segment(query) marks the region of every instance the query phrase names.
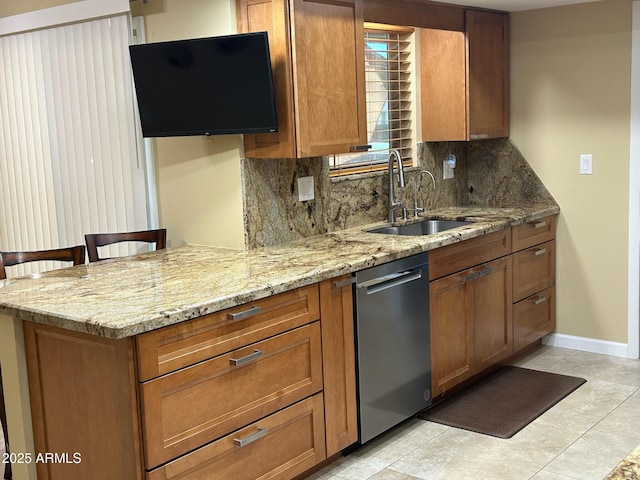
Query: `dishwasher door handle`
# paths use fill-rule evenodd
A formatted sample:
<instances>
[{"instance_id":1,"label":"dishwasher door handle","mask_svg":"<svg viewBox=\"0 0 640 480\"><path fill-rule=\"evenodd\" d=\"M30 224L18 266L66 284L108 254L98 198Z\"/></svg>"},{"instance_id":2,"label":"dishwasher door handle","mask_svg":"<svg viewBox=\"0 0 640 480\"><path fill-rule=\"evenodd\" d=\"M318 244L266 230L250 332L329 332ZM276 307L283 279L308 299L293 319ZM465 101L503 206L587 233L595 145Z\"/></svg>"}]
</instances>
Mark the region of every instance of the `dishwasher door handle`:
<instances>
[{"instance_id":1,"label":"dishwasher door handle","mask_svg":"<svg viewBox=\"0 0 640 480\"><path fill-rule=\"evenodd\" d=\"M422 278L422 269L417 270L412 270L390 274L370 280L364 282L356 285L359 288L366 288L366 293L369 295L413 281L417 280Z\"/></svg>"}]
</instances>

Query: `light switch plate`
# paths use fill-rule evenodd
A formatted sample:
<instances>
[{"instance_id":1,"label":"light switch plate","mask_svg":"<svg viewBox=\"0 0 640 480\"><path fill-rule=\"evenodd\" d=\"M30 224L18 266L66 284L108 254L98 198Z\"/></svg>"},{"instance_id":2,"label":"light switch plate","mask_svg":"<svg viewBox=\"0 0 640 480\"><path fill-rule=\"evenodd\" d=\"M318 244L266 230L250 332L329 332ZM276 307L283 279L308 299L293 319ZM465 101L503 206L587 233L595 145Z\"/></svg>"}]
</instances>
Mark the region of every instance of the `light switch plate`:
<instances>
[{"instance_id":1,"label":"light switch plate","mask_svg":"<svg viewBox=\"0 0 640 480\"><path fill-rule=\"evenodd\" d=\"M590 175L593 173L592 154L580 154L580 175Z\"/></svg>"},{"instance_id":2,"label":"light switch plate","mask_svg":"<svg viewBox=\"0 0 640 480\"><path fill-rule=\"evenodd\" d=\"M298 191L299 201L307 201L315 199L314 192L314 176L308 176L306 177L298 177Z\"/></svg>"}]
</instances>

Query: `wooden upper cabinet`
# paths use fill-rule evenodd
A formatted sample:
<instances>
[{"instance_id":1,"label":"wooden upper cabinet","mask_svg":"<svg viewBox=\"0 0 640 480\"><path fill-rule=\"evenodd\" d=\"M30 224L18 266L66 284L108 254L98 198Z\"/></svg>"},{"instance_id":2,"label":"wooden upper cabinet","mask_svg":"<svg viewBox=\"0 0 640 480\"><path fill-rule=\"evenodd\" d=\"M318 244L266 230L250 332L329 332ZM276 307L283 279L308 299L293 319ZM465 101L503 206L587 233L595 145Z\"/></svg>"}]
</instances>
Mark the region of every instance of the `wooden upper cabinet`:
<instances>
[{"instance_id":1,"label":"wooden upper cabinet","mask_svg":"<svg viewBox=\"0 0 640 480\"><path fill-rule=\"evenodd\" d=\"M467 10L465 16L467 39L468 77L468 114L467 118L468 132L468 139L496 138L509 136L509 20L508 15L471 10Z\"/></svg>"},{"instance_id":2,"label":"wooden upper cabinet","mask_svg":"<svg viewBox=\"0 0 640 480\"><path fill-rule=\"evenodd\" d=\"M432 29L420 29L420 72L422 137L424 141L467 140L466 127L466 84L465 37L464 32Z\"/></svg>"},{"instance_id":3,"label":"wooden upper cabinet","mask_svg":"<svg viewBox=\"0 0 640 480\"><path fill-rule=\"evenodd\" d=\"M364 26L362 0L237 0L239 32L268 31L276 95L279 132L275 133L245 135L245 157L250 158L300 158L349 152L352 146L367 144L364 63Z\"/></svg>"},{"instance_id":4,"label":"wooden upper cabinet","mask_svg":"<svg viewBox=\"0 0 640 480\"><path fill-rule=\"evenodd\" d=\"M465 31L426 29L420 29L420 58L421 72L420 79L421 97L422 137L423 141L457 141L505 137L509 136L509 26L507 14L470 10L465 10Z\"/></svg>"}]
</instances>

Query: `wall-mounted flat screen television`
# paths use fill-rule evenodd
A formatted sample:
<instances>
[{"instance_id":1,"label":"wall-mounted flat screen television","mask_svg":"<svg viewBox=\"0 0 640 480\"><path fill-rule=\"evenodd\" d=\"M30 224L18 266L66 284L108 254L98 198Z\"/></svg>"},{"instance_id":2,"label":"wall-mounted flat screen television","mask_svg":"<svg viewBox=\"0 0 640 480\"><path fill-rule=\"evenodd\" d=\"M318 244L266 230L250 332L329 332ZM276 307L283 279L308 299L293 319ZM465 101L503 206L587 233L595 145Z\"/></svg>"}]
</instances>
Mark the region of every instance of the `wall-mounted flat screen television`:
<instances>
[{"instance_id":1,"label":"wall-mounted flat screen television","mask_svg":"<svg viewBox=\"0 0 640 480\"><path fill-rule=\"evenodd\" d=\"M135 45L130 45L130 54L143 137L152 137L271 132L277 131L277 123L273 82L267 32L252 33Z\"/></svg>"}]
</instances>

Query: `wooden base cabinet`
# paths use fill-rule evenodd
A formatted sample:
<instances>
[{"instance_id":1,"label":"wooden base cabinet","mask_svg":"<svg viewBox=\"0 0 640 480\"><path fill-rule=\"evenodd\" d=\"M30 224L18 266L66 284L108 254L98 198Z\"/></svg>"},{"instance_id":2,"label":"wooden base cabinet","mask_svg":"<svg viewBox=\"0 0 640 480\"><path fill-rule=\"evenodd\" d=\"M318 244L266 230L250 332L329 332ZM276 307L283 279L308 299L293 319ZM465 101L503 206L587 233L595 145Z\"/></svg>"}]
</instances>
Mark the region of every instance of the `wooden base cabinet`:
<instances>
[{"instance_id":1,"label":"wooden base cabinet","mask_svg":"<svg viewBox=\"0 0 640 480\"><path fill-rule=\"evenodd\" d=\"M357 441L352 293L349 285L326 281L125 339L115 340L24 321L25 339L36 452L69 453L70 463L41 463L37 465L39 480L122 479L132 480L292 479Z\"/></svg>"},{"instance_id":2,"label":"wooden base cabinet","mask_svg":"<svg viewBox=\"0 0 640 480\"><path fill-rule=\"evenodd\" d=\"M513 283L514 351L517 352L555 330L555 286L556 252L555 244L556 216L550 216L513 227L513 246L514 254Z\"/></svg>"},{"instance_id":3,"label":"wooden base cabinet","mask_svg":"<svg viewBox=\"0 0 640 480\"><path fill-rule=\"evenodd\" d=\"M352 290L349 280L351 276L347 275L340 278L320 283L323 367L327 458L356 442L358 438L355 366L355 347Z\"/></svg>"},{"instance_id":4,"label":"wooden base cabinet","mask_svg":"<svg viewBox=\"0 0 640 480\"><path fill-rule=\"evenodd\" d=\"M432 396L437 396L488 367L511 355L512 351L511 268L511 258L507 256L430 282L431 351L432 361Z\"/></svg>"},{"instance_id":5,"label":"wooden base cabinet","mask_svg":"<svg viewBox=\"0 0 640 480\"><path fill-rule=\"evenodd\" d=\"M134 359L134 343L132 338L113 340L24 321L24 329L35 451L33 455L52 453L68 454L70 462L36 462L37 480L84 480L143 479L142 440L139 422L137 387Z\"/></svg>"},{"instance_id":6,"label":"wooden base cabinet","mask_svg":"<svg viewBox=\"0 0 640 480\"><path fill-rule=\"evenodd\" d=\"M556 217L552 215L516 226L434 250L430 254L430 292L432 376L432 392L435 397L530 345L555 329L555 231ZM502 257L492 261L487 260Z\"/></svg>"},{"instance_id":7,"label":"wooden base cabinet","mask_svg":"<svg viewBox=\"0 0 640 480\"><path fill-rule=\"evenodd\" d=\"M253 480L261 478L284 480L293 478L309 469L326 458L324 433L324 411L322 394L317 394L216 441L148 473L146 480Z\"/></svg>"}]
</instances>

